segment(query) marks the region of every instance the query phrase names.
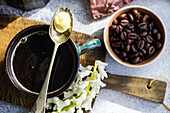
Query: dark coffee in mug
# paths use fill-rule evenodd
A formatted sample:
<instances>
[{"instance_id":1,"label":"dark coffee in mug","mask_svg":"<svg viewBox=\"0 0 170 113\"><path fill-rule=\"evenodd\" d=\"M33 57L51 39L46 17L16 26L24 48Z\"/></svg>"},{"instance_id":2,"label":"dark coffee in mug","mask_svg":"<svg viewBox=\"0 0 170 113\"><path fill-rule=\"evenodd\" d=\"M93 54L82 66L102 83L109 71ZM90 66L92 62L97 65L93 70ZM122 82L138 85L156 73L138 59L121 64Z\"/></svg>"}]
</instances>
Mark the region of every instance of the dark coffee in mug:
<instances>
[{"instance_id":1,"label":"dark coffee in mug","mask_svg":"<svg viewBox=\"0 0 170 113\"><path fill-rule=\"evenodd\" d=\"M27 38L23 37L20 41L19 45L16 49L15 54L13 60L13 67L15 75L19 82L26 88L32 91L36 92L40 92L41 89L50 64L53 51L54 45L53 41L50 38L48 33L43 33L37 32L39 33L35 33ZM51 92L61 88L66 84L74 73L76 65L75 60L76 58L72 43L69 42L72 40L68 40L67 42L59 46L55 59L51 75L50 82L48 90L48 92Z\"/></svg>"}]
</instances>

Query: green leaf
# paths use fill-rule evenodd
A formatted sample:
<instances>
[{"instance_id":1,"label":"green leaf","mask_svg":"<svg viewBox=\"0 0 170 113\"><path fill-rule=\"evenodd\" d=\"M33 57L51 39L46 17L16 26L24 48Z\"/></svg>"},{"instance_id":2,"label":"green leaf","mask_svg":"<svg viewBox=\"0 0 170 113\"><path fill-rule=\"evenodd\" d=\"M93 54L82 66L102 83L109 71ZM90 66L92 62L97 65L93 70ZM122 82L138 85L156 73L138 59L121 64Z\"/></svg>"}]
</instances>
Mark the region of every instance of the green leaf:
<instances>
[{"instance_id":1,"label":"green leaf","mask_svg":"<svg viewBox=\"0 0 170 113\"><path fill-rule=\"evenodd\" d=\"M97 70L97 66L96 61L95 63L92 74L91 75L90 80L94 80L96 71ZM85 88L84 90L88 93L91 86L91 82L88 83L90 84L86 87Z\"/></svg>"},{"instance_id":2,"label":"green leaf","mask_svg":"<svg viewBox=\"0 0 170 113\"><path fill-rule=\"evenodd\" d=\"M82 95L82 91L79 96L78 94L75 98L77 99Z\"/></svg>"},{"instance_id":3,"label":"green leaf","mask_svg":"<svg viewBox=\"0 0 170 113\"><path fill-rule=\"evenodd\" d=\"M76 103L73 103L71 100L70 105L66 106L61 109L61 112L66 111L68 111L70 107L71 108L72 107L76 107Z\"/></svg>"}]
</instances>

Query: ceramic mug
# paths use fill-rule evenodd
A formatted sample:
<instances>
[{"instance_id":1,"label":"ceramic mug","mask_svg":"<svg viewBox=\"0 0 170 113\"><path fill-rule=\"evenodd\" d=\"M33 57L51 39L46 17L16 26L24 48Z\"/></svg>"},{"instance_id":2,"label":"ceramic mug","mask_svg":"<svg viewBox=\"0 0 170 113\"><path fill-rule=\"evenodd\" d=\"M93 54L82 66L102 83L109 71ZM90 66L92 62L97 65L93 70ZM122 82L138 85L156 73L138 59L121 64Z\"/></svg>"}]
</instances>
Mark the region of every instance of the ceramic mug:
<instances>
[{"instance_id":1,"label":"ceramic mug","mask_svg":"<svg viewBox=\"0 0 170 113\"><path fill-rule=\"evenodd\" d=\"M38 25L36 26L32 26L25 29L18 33L13 39L10 43L7 49L6 54L5 63L5 67L8 77L14 86L16 88L21 92L29 96L35 97L38 96L44 81L50 63L53 50L54 44L50 38L48 33L49 27L48 25ZM73 82L76 79L79 68L79 55L80 55L88 51L101 46L101 43L99 39L95 39L83 44L83 46L76 45L70 38L66 43L60 45L56 55L52 71L50 80L50 84L48 90L48 97L50 97L62 94Z\"/></svg>"}]
</instances>

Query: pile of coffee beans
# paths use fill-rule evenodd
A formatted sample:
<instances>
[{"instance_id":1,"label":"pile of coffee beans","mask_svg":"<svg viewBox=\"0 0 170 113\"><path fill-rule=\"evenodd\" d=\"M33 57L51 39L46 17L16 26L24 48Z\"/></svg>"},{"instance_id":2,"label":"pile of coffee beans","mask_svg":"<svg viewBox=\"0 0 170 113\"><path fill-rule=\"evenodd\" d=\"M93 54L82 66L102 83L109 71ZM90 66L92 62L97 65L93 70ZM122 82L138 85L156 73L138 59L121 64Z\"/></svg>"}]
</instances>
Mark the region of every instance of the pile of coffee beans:
<instances>
[{"instance_id":1,"label":"pile of coffee beans","mask_svg":"<svg viewBox=\"0 0 170 113\"><path fill-rule=\"evenodd\" d=\"M155 23L151 17L147 14L139 11L136 9L132 9L132 10L126 13L124 13L120 15L114 20L112 24L109 28L109 34L110 42L112 49L117 55L119 58L126 62L128 62L134 64L142 62L144 60L148 59L159 50L162 46L162 39L161 35L159 31L156 27Z\"/></svg>"}]
</instances>

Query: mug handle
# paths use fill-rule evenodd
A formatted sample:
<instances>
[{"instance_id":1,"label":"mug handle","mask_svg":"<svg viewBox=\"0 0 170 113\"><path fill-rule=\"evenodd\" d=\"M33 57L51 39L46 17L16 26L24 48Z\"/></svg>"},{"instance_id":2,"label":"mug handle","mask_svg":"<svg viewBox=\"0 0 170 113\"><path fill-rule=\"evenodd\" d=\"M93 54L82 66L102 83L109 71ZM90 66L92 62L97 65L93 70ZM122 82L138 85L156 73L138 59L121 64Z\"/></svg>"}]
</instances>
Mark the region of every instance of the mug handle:
<instances>
[{"instance_id":1,"label":"mug handle","mask_svg":"<svg viewBox=\"0 0 170 113\"><path fill-rule=\"evenodd\" d=\"M101 47L101 41L97 38L94 39L90 41L89 41L81 46L77 45L78 50L79 54L80 55L81 55L87 52L96 48Z\"/></svg>"}]
</instances>

